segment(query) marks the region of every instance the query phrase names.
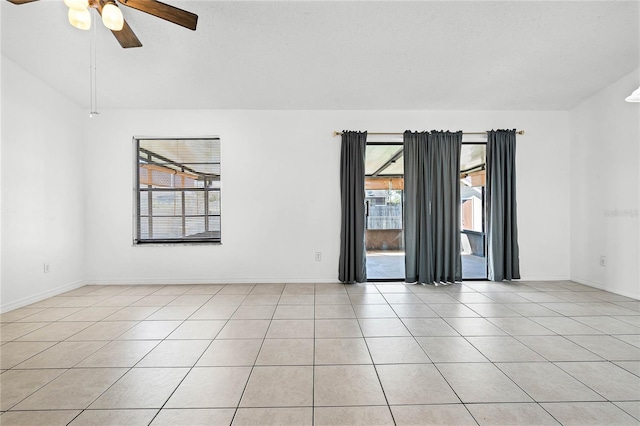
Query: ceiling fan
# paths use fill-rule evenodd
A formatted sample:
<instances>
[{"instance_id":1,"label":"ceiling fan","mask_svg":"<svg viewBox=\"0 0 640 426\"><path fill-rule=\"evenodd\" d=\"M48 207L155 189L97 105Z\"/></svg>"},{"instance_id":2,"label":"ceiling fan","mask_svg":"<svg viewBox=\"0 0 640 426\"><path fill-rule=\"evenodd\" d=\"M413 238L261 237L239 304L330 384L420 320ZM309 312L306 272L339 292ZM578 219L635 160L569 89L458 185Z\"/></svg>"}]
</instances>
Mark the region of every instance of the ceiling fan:
<instances>
[{"instance_id":1,"label":"ceiling fan","mask_svg":"<svg viewBox=\"0 0 640 426\"><path fill-rule=\"evenodd\" d=\"M63 0L69 8L69 21L74 27L86 30L90 28L91 20L90 8L96 9L101 16L104 24L111 30L115 37L123 48L141 47L142 43L124 19L120 10L117 6L115 0ZM146 13L195 31L197 24L198 16L192 13L161 2L156 0L117 0L120 4ZM39 0L7 0L11 3L18 5L34 2Z\"/></svg>"}]
</instances>

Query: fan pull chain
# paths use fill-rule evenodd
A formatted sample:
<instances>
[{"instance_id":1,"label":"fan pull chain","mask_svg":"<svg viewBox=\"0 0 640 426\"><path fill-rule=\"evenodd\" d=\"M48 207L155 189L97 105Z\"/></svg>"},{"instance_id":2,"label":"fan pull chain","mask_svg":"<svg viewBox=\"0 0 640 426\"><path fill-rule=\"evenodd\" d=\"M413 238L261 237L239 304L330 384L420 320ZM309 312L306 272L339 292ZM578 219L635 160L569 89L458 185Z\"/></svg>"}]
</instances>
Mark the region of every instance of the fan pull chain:
<instances>
[{"instance_id":1,"label":"fan pull chain","mask_svg":"<svg viewBox=\"0 0 640 426\"><path fill-rule=\"evenodd\" d=\"M97 25L93 25L91 29L90 46L90 112L89 117L91 118L99 114L97 104L97 80L96 65L97 61L96 48L97 44L96 35L96 29ZM92 7L91 12L97 14Z\"/></svg>"}]
</instances>

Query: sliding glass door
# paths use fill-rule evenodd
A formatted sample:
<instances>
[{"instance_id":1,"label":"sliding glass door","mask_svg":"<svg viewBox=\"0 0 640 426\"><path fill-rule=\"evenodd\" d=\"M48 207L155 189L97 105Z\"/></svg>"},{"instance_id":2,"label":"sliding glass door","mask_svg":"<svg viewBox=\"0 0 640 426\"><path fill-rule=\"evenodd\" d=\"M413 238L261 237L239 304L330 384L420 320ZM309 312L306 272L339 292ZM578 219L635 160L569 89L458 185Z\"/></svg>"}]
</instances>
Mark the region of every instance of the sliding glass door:
<instances>
[{"instance_id":1,"label":"sliding glass door","mask_svg":"<svg viewBox=\"0 0 640 426\"><path fill-rule=\"evenodd\" d=\"M460 183L461 207L461 238L462 272L463 279L487 279L487 273L485 214L486 153L486 144L480 143L463 143L461 154L461 169Z\"/></svg>"},{"instance_id":2,"label":"sliding glass door","mask_svg":"<svg viewBox=\"0 0 640 426\"><path fill-rule=\"evenodd\" d=\"M404 216L404 160L402 143L378 142L369 142L366 149L365 170L366 233L365 240L367 255L367 275L369 280L393 280L403 281L405 277ZM486 143L462 142L460 174L461 197L461 233L462 279L487 279L485 208L486 156Z\"/></svg>"},{"instance_id":3,"label":"sliding glass door","mask_svg":"<svg viewBox=\"0 0 640 426\"><path fill-rule=\"evenodd\" d=\"M403 218L404 194L404 176L403 147L402 143L379 143L373 142L367 144L365 166L366 240L367 262L367 275L369 280L393 280L404 281L405 271L404 231Z\"/></svg>"}]
</instances>

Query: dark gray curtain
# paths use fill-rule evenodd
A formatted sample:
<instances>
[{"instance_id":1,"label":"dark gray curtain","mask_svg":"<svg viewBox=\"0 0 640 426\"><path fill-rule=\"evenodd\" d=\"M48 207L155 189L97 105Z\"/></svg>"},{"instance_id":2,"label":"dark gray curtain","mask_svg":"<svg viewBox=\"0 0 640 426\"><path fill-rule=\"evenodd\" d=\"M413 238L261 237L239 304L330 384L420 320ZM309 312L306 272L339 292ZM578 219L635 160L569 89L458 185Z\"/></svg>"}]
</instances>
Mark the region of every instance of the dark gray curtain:
<instances>
[{"instance_id":1,"label":"dark gray curtain","mask_svg":"<svg viewBox=\"0 0 640 426\"><path fill-rule=\"evenodd\" d=\"M341 239L339 265L339 280L346 283L361 282L366 282L365 218L365 157L367 132L349 132L345 131L342 135L340 178L341 198Z\"/></svg>"},{"instance_id":2,"label":"dark gray curtain","mask_svg":"<svg viewBox=\"0 0 640 426\"><path fill-rule=\"evenodd\" d=\"M433 277L432 257L430 215L431 186L427 184L427 170L429 169L427 156L428 132L415 132L405 131L403 136L404 144L404 169L405 191L404 217L405 237L405 282L432 282L426 277Z\"/></svg>"},{"instance_id":3,"label":"dark gray curtain","mask_svg":"<svg viewBox=\"0 0 640 426\"><path fill-rule=\"evenodd\" d=\"M415 133L407 131L404 135L405 193L405 261L406 281L423 283L452 282L461 281L460 230L460 157L462 132L438 132L438 131Z\"/></svg>"},{"instance_id":4,"label":"dark gray curtain","mask_svg":"<svg viewBox=\"0 0 640 426\"><path fill-rule=\"evenodd\" d=\"M517 236L516 179L516 139L515 130L498 130L488 132L487 148L486 185L486 206L487 214L488 278L493 281L520 279L519 262L519 252Z\"/></svg>"}]
</instances>

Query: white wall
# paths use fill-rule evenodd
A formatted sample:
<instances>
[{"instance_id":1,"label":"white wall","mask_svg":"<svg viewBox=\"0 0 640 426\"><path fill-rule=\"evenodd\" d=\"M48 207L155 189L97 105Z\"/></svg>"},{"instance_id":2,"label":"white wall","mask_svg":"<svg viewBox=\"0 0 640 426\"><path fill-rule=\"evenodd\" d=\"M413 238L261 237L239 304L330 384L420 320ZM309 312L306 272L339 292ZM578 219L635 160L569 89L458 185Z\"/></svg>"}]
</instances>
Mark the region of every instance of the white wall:
<instances>
[{"instance_id":1,"label":"white wall","mask_svg":"<svg viewBox=\"0 0 640 426\"><path fill-rule=\"evenodd\" d=\"M86 246L87 250L86 277L89 283L292 282L300 281L317 282L336 281L339 243L339 173L340 141L332 136L332 130L390 131L443 129L472 131L499 128L525 129L527 134L518 137L518 196L521 261L523 279L569 279L569 122L567 112L506 112L326 111L178 111L107 110L88 124L91 138L86 141ZM132 246L133 188L133 147L131 137L135 136L187 136L220 135L222 143L222 246ZM322 262L313 261L316 250L323 253Z\"/></svg>"},{"instance_id":2,"label":"white wall","mask_svg":"<svg viewBox=\"0 0 640 426\"><path fill-rule=\"evenodd\" d=\"M1 245L1 310L5 311L82 284L84 275L84 259L83 132L84 116L78 107L6 57L2 57L1 164ZM50 262L50 273L45 274L42 269L45 262Z\"/></svg>"},{"instance_id":3,"label":"white wall","mask_svg":"<svg viewBox=\"0 0 640 426\"><path fill-rule=\"evenodd\" d=\"M632 297L640 298L639 218L638 213L640 194L640 104L623 102L625 98L640 85L640 68L602 90L571 111L571 276L573 280ZM599 261L602 255L607 256L607 267L600 266Z\"/></svg>"},{"instance_id":4,"label":"white wall","mask_svg":"<svg viewBox=\"0 0 640 426\"><path fill-rule=\"evenodd\" d=\"M2 309L2 248L2 190L1 192L2 184L2 118L2 102L0 102L0 312ZM2 62L4 56L0 55L0 82L2 81ZM2 99L2 86L0 83L0 100ZM0 46L1 44L1 23L0 19Z\"/></svg>"},{"instance_id":5,"label":"white wall","mask_svg":"<svg viewBox=\"0 0 640 426\"><path fill-rule=\"evenodd\" d=\"M570 275L569 154L569 114L565 112L395 111L103 111L100 116L90 120L85 112L4 56L2 60L1 235L1 307L4 311L85 283L294 282L336 282L339 239L339 138L332 137L332 131L344 129L382 131L445 129L474 131L495 128L524 128L527 134L518 137L518 176L521 267L523 279L568 279ZM133 144L132 136L188 136L219 135L222 140L222 246L132 246L133 190ZM52 265L49 275L42 272L45 261ZM313 261L316 251L323 252L322 262Z\"/></svg>"}]
</instances>

